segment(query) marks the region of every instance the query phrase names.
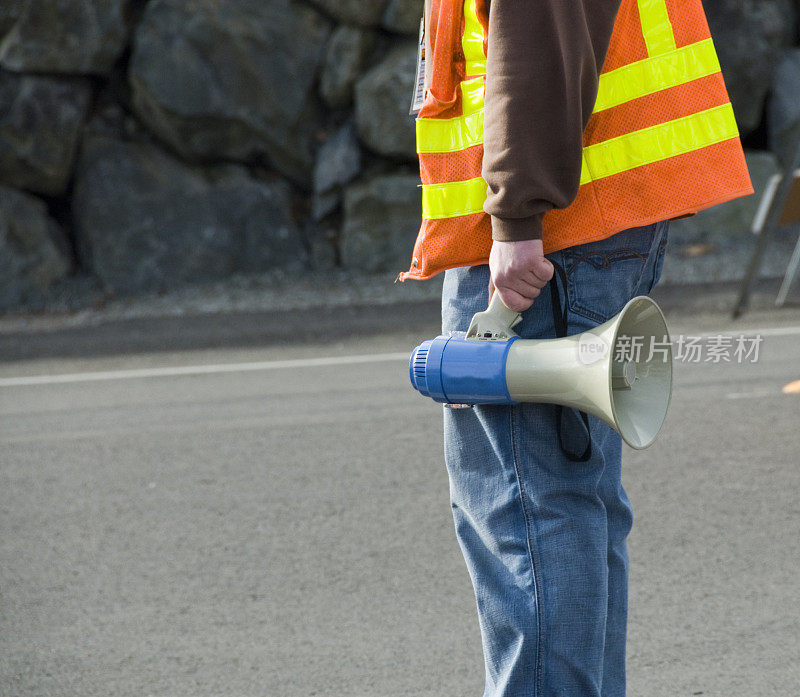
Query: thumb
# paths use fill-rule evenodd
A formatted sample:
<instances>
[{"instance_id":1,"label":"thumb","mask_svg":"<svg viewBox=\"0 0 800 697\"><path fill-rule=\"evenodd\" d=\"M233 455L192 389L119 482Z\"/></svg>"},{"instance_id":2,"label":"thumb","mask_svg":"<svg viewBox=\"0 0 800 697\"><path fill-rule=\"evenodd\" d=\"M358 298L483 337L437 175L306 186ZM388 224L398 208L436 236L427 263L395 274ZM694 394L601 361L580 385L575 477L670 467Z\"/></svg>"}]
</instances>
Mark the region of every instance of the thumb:
<instances>
[{"instance_id":1,"label":"thumb","mask_svg":"<svg viewBox=\"0 0 800 697\"><path fill-rule=\"evenodd\" d=\"M488 300L491 301L491 299L495 291L495 287L492 279L490 278L488 286Z\"/></svg>"}]
</instances>

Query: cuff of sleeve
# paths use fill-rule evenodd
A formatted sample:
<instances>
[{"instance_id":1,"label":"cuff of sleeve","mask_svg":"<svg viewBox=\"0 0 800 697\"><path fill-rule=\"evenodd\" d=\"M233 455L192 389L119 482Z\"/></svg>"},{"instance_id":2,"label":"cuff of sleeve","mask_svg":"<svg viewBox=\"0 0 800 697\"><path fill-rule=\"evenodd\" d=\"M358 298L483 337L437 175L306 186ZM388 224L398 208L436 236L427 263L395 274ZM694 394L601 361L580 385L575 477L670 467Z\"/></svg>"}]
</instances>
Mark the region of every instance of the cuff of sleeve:
<instances>
[{"instance_id":1,"label":"cuff of sleeve","mask_svg":"<svg viewBox=\"0 0 800 697\"><path fill-rule=\"evenodd\" d=\"M538 214L530 217L516 219L491 216L492 230L492 239L498 241L519 241L535 239L542 239L542 222L543 214Z\"/></svg>"}]
</instances>

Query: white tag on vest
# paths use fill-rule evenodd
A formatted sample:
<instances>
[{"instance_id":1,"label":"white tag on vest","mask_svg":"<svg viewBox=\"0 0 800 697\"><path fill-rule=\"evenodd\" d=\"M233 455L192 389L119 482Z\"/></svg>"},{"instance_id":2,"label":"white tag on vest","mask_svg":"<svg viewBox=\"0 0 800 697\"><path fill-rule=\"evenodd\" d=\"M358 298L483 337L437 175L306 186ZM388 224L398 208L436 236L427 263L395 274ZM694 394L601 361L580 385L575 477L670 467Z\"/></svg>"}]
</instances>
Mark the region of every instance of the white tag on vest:
<instances>
[{"instance_id":1,"label":"white tag on vest","mask_svg":"<svg viewBox=\"0 0 800 697\"><path fill-rule=\"evenodd\" d=\"M420 26L416 70L414 87L409 114L415 116L419 113L424 103L425 95L425 62L426 58L425 53L425 35L424 16L420 22Z\"/></svg>"}]
</instances>

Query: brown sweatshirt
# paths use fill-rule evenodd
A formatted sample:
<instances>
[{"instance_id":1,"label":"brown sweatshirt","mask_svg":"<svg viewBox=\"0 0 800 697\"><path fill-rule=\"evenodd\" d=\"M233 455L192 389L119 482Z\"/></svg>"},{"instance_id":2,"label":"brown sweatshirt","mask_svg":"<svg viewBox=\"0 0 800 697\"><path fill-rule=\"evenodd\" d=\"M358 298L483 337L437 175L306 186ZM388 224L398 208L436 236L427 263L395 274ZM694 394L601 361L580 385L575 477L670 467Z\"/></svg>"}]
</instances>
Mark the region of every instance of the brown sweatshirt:
<instances>
[{"instance_id":1,"label":"brown sweatshirt","mask_svg":"<svg viewBox=\"0 0 800 697\"><path fill-rule=\"evenodd\" d=\"M490 0L485 107L483 176L489 186L484 210L492 216L492 232L494 240L511 241L542 238L542 216L549 209L567 207L577 195L581 169L582 135L591 114L597 94L599 72L604 62L620 0Z\"/></svg>"}]
</instances>

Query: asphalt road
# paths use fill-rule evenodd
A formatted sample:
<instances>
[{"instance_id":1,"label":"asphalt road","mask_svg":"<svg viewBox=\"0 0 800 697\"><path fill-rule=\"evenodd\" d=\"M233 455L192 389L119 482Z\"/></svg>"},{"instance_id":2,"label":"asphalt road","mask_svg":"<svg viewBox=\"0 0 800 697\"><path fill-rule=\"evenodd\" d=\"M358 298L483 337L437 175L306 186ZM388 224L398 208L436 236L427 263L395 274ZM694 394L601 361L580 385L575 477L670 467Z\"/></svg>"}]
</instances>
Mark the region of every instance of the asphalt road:
<instances>
[{"instance_id":1,"label":"asphalt road","mask_svg":"<svg viewBox=\"0 0 800 697\"><path fill-rule=\"evenodd\" d=\"M101 333L5 337L0 382L0 696L162 696L469 696L483 693L482 660L471 587L453 534L441 448L441 408L410 390L403 354L435 332L435 307L381 310L382 323L366 332L356 319L304 316L299 327L248 332L246 341L197 342L198 350L176 341L113 341ZM800 395L782 395L781 386L800 377L800 315L795 311L762 312L732 326L722 315L672 317L673 334L765 329L757 363L677 363L672 409L659 441L649 451L625 453L625 483L634 505L629 652L630 696L796 696L800 687ZM220 318L193 326L198 338L222 323ZM315 340L315 322L329 329ZM400 332L390 329L400 323L415 329ZM146 322L135 336L148 336Z\"/></svg>"}]
</instances>

